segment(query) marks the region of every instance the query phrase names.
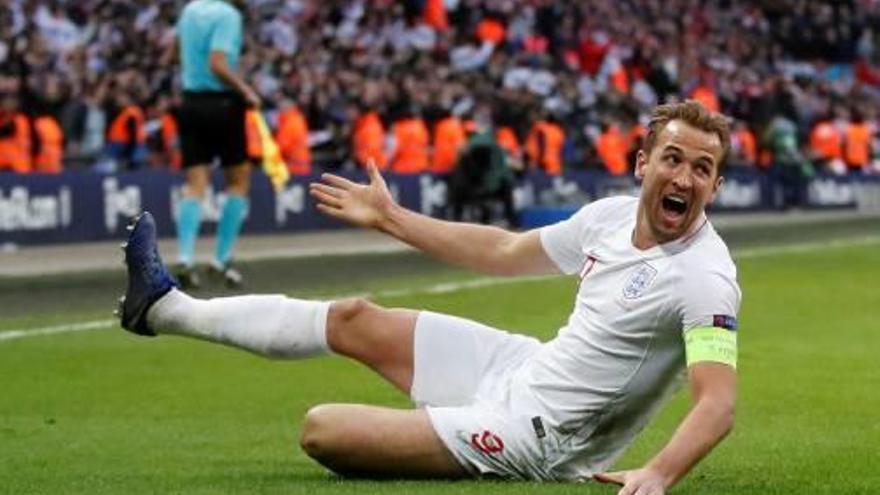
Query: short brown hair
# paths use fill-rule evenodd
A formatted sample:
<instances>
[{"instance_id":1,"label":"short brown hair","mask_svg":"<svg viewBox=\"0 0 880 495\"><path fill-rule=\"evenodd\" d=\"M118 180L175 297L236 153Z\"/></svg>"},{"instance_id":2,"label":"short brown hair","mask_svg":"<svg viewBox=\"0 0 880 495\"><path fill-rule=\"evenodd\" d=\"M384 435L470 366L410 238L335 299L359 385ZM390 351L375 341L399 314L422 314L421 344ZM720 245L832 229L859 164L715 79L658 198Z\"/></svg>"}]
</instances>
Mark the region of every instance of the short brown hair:
<instances>
[{"instance_id":1,"label":"short brown hair","mask_svg":"<svg viewBox=\"0 0 880 495\"><path fill-rule=\"evenodd\" d=\"M693 100L687 100L682 102L660 105L652 110L647 134L643 146L643 151L649 155L656 143L658 136L668 123L674 120L679 120L702 131L714 133L719 137L722 148L722 155L718 167L719 176L724 170L731 146L730 137L730 125L728 119L724 115L710 111L697 101Z\"/></svg>"}]
</instances>

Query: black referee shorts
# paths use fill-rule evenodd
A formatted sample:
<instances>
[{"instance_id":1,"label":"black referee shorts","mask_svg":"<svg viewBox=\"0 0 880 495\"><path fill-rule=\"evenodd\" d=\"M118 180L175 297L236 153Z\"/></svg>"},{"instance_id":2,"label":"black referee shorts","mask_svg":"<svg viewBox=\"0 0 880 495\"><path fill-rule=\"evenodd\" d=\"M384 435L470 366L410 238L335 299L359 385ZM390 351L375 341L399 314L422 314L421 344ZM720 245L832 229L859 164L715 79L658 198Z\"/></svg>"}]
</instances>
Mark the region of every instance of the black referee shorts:
<instances>
[{"instance_id":1,"label":"black referee shorts","mask_svg":"<svg viewBox=\"0 0 880 495\"><path fill-rule=\"evenodd\" d=\"M183 168L195 165L212 164L215 158L219 158L222 167L226 167L244 163L247 159L245 124L246 104L241 96L232 92L184 92L182 105L179 112L179 129Z\"/></svg>"}]
</instances>

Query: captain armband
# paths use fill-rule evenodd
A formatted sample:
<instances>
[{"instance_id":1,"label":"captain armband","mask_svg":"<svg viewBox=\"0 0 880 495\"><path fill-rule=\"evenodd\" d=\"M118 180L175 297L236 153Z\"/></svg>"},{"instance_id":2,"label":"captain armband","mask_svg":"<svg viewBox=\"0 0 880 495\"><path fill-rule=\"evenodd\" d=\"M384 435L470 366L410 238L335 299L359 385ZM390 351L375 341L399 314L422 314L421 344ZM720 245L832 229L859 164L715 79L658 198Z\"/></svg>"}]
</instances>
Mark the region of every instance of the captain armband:
<instances>
[{"instance_id":1,"label":"captain armband","mask_svg":"<svg viewBox=\"0 0 880 495\"><path fill-rule=\"evenodd\" d=\"M686 362L688 367L699 362L717 362L729 365L736 369L737 353L737 332L733 329L729 329L716 326L710 327L699 327L688 330L684 334L686 357Z\"/></svg>"}]
</instances>

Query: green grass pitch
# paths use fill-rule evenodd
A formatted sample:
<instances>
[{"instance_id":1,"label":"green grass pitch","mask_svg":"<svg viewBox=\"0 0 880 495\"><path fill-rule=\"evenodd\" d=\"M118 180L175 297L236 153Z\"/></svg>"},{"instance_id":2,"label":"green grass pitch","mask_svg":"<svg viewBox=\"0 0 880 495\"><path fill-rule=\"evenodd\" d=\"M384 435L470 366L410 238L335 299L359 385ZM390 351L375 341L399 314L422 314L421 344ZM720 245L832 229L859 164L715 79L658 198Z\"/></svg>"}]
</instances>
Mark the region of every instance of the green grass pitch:
<instances>
[{"instance_id":1,"label":"green grass pitch","mask_svg":"<svg viewBox=\"0 0 880 495\"><path fill-rule=\"evenodd\" d=\"M324 402L362 402L408 407L408 400L364 368L336 357L302 362L271 362L238 351L182 339L143 339L109 329L0 341L0 493L95 494L173 493L446 494L614 494L617 490L605 485L510 483L491 481L439 482L376 482L338 479L307 458L297 446L300 419L310 406ZM765 495L774 494L880 494L880 243L738 258L745 299L740 318L740 395L735 432L672 493ZM378 299L386 305L425 308L473 318L500 327L549 338L568 314L574 289L571 279L528 280L437 294L419 292ZM114 298L110 288L122 286L116 274L98 279L73 279L77 285L58 289L43 281L24 282L25 294L12 295L14 283L0 284L0 331L106 318ZM425 286L468 277L407 256L334 260L325 270L345 271L364 263L400 266L412 262L411 276L320 276L320 263L277 279L269 289L296 295L335 294ZM687 409L687 392L678 395L620 461L619 467L636 467L661 446Z\"/></svg>"}]
</instances>

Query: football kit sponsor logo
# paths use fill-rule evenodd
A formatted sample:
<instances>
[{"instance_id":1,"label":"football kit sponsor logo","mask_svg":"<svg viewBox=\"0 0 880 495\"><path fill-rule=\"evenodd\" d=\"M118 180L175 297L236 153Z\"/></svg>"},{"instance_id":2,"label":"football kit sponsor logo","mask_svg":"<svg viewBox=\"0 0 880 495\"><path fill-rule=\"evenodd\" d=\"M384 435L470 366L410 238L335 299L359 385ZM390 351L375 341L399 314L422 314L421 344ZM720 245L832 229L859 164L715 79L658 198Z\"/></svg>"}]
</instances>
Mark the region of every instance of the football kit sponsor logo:
<instances>
[{"instance_id":1,"label":"football kit sponsor logo","mask_svg":"<svg viewBox=\"0 0 880 495\"><path fill-rule=\"evenodd\" d=\"M478 450L486 454L491 455L501 453L504 448L504 444L501 438L497 435L485 429L482 433L475 433L471 435L471 445Z\"/></svg>"}]
</instances>

